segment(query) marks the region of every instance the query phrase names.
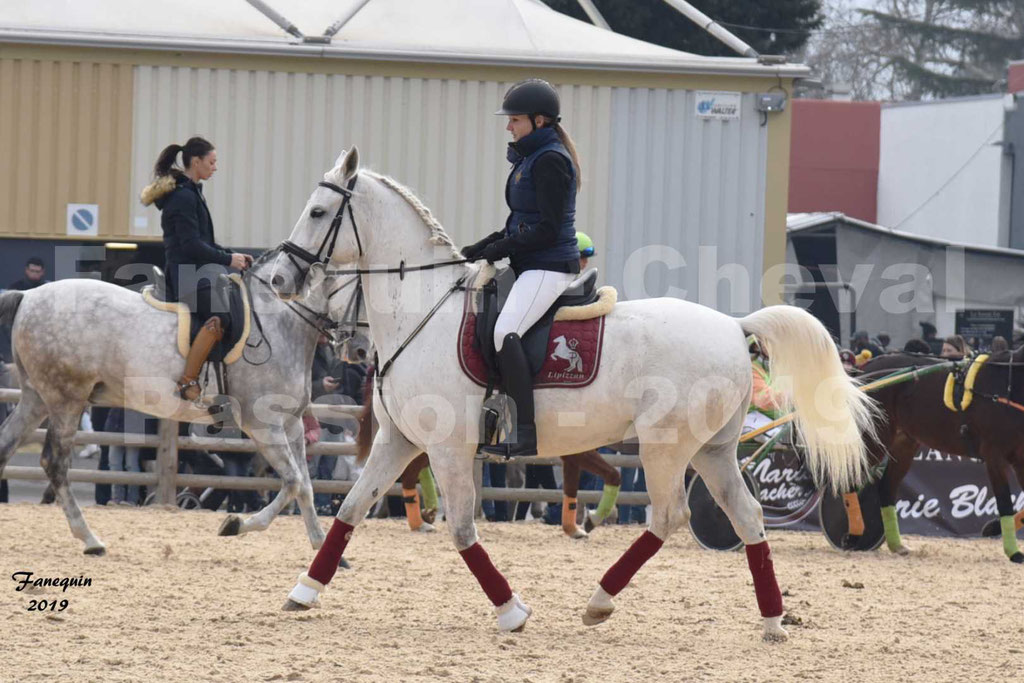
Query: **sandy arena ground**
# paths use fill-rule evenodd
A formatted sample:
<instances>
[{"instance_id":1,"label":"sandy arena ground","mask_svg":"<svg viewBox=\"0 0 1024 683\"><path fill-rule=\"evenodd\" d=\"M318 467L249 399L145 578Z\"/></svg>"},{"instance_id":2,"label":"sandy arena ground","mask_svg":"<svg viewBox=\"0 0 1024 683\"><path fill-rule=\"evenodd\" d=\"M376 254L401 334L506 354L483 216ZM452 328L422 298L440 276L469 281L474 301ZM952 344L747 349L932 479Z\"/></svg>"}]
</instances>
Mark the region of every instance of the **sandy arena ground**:
<instances>
[{"instance_id":1,"label":"sandy arena ground","mask_svg":"<svg viewBox=\"0 0 1024 683\"><path fill-rule=\"evenodd\" d=\"M57 507L23 503L0 506L1 617L4 623L1 681L603 681L932 681L1013 679L1024 665L1023 568L1004 559L997 541L908 538L917 554L903 559L884 551L848 557L829 549L821 535L796 532L772 532L776 568L788 610L803 623L791 627L788 644L763 644L751 582L742 553L703 552L685 531L672 538L620 596L612 620L593 629L581 625L581 612L600 575L639 533L639 527L604 527L586 542L570 542L557 528L534 523L480 525L484 546L535 611L523 634L499 635L490 606L445 534L410 534L403 520L370 521L358 529L348 554L354 569L339 572L319 609L304 613L281 613L284 597L313 555L298 517L279 518L267 533L223 539L214 534L224 514L159 509L85 507L86 517L110 549L106 557L85 557ZM31 570L36 576L91 577L92 587L16 592L11 573ZM27 612L30 599L69 599L65 612Z\"/></svg>"}]
</instances>

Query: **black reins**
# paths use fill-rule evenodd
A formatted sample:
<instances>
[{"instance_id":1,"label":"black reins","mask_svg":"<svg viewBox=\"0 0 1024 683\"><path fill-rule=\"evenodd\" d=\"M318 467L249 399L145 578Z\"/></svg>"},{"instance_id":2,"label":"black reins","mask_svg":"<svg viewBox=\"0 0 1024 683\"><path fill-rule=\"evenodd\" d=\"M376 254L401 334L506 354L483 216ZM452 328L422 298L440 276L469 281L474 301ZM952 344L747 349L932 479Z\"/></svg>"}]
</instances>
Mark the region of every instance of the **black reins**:
<instances>
[{"instance_id":1,"label":"black reins","mask_svg":"<svg viewBox=\"0 0 1024 683\"><path fill-rule=\"evenodd\" d=\"M356 327L368 327L368 323L359 320L359 314L364 304L364 295L360 276L374 274L398 274L402 280L408 272L423 271L468 263L468 259L460 258L426 264L408 266L404 260L396 267L358 268L329 270L325 268L324 273L329 276L352 275L351 279L334 289L327 297L328 303L333 296L355 282L355 287L341 320L337 322L296 302L286 302L299 317L325 335L335 344L355 335ZM315 254L289 240L282 242L279 248L287 256L304 280L314 264L327 266L330 262L342 227L346 211L351 223L360 258L364 255L360 235L353 211L351 200L358 175L354 175L344 188L326 181L319 182L318 186L329 189L342 195L342 202ZM382 393L383 380L399 355L403 352L454 292L463 289L469 274L464 274L453 284L400 345L392 356L378 370L375 382L384 410L388 412ZM339 327L348 328L349 333L346 339L336 340L332 332ZM310 321L291 305L299 306L315 318ZM265 284L271 285L261 278L256 278ZM392 422L398 426L392 417Z\"/></svg>"}]
</instances>

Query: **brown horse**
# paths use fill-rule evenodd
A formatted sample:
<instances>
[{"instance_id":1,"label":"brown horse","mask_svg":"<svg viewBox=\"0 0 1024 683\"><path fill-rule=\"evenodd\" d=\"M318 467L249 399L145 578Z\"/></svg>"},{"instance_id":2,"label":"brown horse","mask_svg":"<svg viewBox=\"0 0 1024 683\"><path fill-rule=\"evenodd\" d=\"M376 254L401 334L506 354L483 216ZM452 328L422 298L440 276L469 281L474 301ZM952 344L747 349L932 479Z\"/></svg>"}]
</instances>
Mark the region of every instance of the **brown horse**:
<instances>
[{"instance_id":1,"label":"brown horse","mask_svg":"<svg viewBox=\"0 0 1024 683\"><path fill-rule=\"evenodd\" d=\"M597 451L591 450L577 454L563 456L563 491L562 528L567 535L575 539L584 538L607 517L617 498L621 484L620 472L605 461ZM433 530L432 524L436 510L436 493L430 473L427 455L421 452L410 464L401 476L404 501L411 530ZM357 463L362 464L368 458L377 426L373 413L372 389L375 370L372 366L368 372L363 394L363 408L358 417L357 450ZM579 528L577 518L577 497L581 469L601 477L604 483L602 498L596 510L587 512L584 529ZM421 513L416 486L418 480L423 487L427 506Z\"/></svg>"},{"instance_id":2,"label":"brown horse","mask_svg":"<svg viewBox=\"0 0 1024 683\"><path fill-rule=\"evenodd\" d=\"M882 410L877 426L878 441L867 440L871 460L877 464L889 459L879 484L882 520L887 544L892 553L907 554L910 549L901 541L895 505L898 487L909 469L920 444L948 454L979 458L984 461L997 504L1005 553L1012 562L1024 564L1024 553L1020 552L1016 539L1015 521L1007 471L1012 466L1019 482L1024 488L1024 351L1024 347L1013 352L1007 351L992 355L986 363L976 367L972 398L964 410L952 411L944 404L945 388L950 372L936 371L911 380L872 391ZM923 368L949 361L932 357L898 353L878 357L861 367L864 372L879 375L900 369ZM858 510L851 511L850 518L850 536L844 545L855 547L864 528ZM963 407L957 390L954 405Z\"/></svg>"}]
</instances>

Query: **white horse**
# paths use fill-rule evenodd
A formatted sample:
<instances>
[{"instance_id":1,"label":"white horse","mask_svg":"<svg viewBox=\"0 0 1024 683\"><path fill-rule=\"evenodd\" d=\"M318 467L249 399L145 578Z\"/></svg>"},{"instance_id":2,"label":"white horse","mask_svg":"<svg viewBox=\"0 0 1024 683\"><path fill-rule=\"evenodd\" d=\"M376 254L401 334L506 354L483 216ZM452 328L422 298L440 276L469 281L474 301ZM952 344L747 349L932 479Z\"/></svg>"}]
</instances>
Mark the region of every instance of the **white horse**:
<instances>
[{"instance_id":1,"label":"white horse","mask_svg":"<svg viewBox=\"0 0 1024 683\"><path fill-rule=\"evenodd\" d=\"M566 340L565 335L561 335L553 340L557 346L550 357L553 360L561 359L569 361L569 366L563 371L568 372L582 372L582 359L578 352L575 351Z\"/></svg>"},{"instance_id":2,"label":"white horse","mask_svg":"<svg viewBox=\"0 0 1024 683\"><path fill-rule=\"evenodd\" d=\"M13 324L13 349L22 389L21 401L0 428L0 472L20 444L48 417L49 425L41 459L74 536L84 541L86 554L103 555L106 546L92 533L66 483L72 444L82 412L91 403L119 405L142 412L185 422L211 423L207 410L176 397L174 380L185 366L176 343L178 316L149 306L138 293L108 283L69 278L28 291L0 294L0 322ZM262 333L253 327L251 343L260 347L246 350L241 359L225 368L235 422L254 439L259 452L281 477L281 492L268 506L246 519L230 515L219 529L222 536L264 530L290 501L297 498L311 544L318 549L326 537L313 508L312 490L306 465L301 416L310 399L310 373L318 331L304 322L260 282L260 273L270 265L259 261L245 278L252 293L253 311L261 317ZM319 313L325 313L328 301L321 291L330 281L320 278L310 304Z\"/></svg>"},{"instance_id":3,"label":"white horse","mask_svg":"<svg viewBox=\"0 0 1024 683\"><path fill-rule=\"evenodd\" d=\"M654 512L649 529L604 576L586 608L584 624L597 624L612 615L612 599L670 534L686 524L688 513L683 477L689 462L704 479L745 544L767 639L783 639L781 596L774 575L759 504L742 483L735 451L753 386L746 337L756 333L794 404L812 470L841 487L861 479L865 470L860 430L871 426L872 405L845 374L826 329L804 310L785 306L769 307L738 320L685 300L662 298L619 303L607 317L601 370L594 382L583 389L538 389L536 407L539 456L548 457L576 453L637 435ZM296 297L309 270L318 271L317 257L334 265L356 264L366 293L367 318L381 360L373 407L382 425L365 469L344 502L325 543L289 595L285 610L315 606L356 526L417 454L426 450L444 497L446 519L455 545L497 610L499 630L519 630L531 613L479 545L474 519L473 466L482 390L461 372L455 349L464 296L451 294L459 282L472 283L485 267L461 263L416 271L413 267L460 258L451 240L427 209L406 189L388 177L360 170L356 148L342 155L310 198L273 272L272 285L285 300Z\"/></svg>"}]
</instances>

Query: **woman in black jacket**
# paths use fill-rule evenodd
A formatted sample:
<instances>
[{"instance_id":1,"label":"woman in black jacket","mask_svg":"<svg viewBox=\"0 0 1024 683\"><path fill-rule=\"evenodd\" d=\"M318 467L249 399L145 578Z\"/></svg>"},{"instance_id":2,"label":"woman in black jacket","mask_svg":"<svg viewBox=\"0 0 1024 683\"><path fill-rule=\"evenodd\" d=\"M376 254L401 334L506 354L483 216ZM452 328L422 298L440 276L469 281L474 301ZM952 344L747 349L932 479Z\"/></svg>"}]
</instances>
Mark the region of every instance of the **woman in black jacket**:
<instances>
[{"instance_id":1,"label":"woman in black jacket","mask_svg":"<svg viewBox=\"0 0 1024 683\"><path fill-rule=\"evenodd\" d=\"M572 140L560 123L560 101L556 90L546 80L528 79L514 84L506 93L501 108L496 114L509 117L506 127L513 137L506 156L513 166L506 183L505 196L510 212L503 229L463 249L463 255L470 260L485 259L490 262L508 258L516 276L516 281L496 322L494 340L504 391L514 404L516 412L516 439L481 448L485 453L508 456L537 455L532 378L520 340L572 282L580 271L575 225L576 195L581 185L579 162Z\"/></svg>"},{"instance_id":2,"label":"woman in black jacket","mask_svg":"<svg viewBox=\"0 0 1024 683\"><path fill-rule=\"evenodd\" d=\"M226 311L213 311L210 294L213 280L228 267L244 270L253 263L250 255L230 251L216 244L211 214L203 196L202 181L210 179L217 169L217 152L209 141L197 136L191 138L183 145L171 144L160 153L154 169L156 180L142 192L142 202L146 205L153 203L160 209L165 255L166 300L184 302L205 323L191 346L178 387L179 395L186 400L197 400L202 392L197 379L201 369L214 345L221 340L226 322ZM182 158L182 167L175 166L179 152Z\"/></svg>"}]
</instances>

